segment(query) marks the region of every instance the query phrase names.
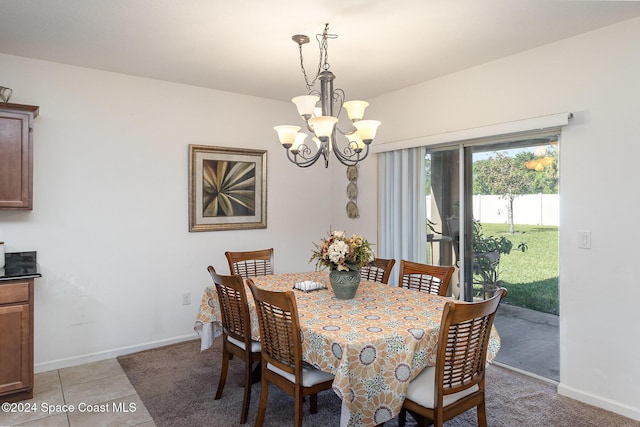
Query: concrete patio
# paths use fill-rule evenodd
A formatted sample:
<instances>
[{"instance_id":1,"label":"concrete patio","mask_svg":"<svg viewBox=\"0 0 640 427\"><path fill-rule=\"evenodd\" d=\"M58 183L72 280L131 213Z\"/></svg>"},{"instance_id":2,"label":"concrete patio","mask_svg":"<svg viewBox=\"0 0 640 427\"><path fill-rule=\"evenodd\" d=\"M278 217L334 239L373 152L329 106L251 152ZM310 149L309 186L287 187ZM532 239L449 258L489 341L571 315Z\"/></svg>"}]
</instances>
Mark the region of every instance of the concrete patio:
<instances>
[{"instance_id":1,"label":"concrete patio","mask_svg":"<svg viewBox=\"0 0 640 427\"><path fill-rule=\"evenodd\" d=\"M501 347L494 362L534 374L553 381L559 382L559 316L501 303L494 322L501 339Z\"/></svg>"}]
</instances>

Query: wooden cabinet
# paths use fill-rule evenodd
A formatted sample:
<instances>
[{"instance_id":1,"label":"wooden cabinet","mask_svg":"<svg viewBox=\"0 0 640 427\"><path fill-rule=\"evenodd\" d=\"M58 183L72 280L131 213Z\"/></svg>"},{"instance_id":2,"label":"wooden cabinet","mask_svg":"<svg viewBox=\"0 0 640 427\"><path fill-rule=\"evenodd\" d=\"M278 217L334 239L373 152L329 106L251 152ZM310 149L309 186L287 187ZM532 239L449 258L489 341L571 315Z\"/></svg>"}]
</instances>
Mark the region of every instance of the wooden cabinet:
<instances>
[{"instance_id":1,"label":"wooden cabinet","mask_svg":"<svg viewBox=\"0 0 640 427\"><path fill-rule=\"evenodd\" d=\"M23 279L0 281L0 402L10 402L33 398L33 390L34 365L33 358L33 302L34 279Z\"/></svg>"},{"instance_id":2,"label":"wooden cabinet","mask_svg":"<svg viewBox=\"0 0 640 427\"><path fill-rule=\"evenodd\" d=\"M31 210L33 195L33 173L32 169L33 157L33 122L39 111L39 107L35 106L5 103L0 103L0 209L12 209Z\"/></svg>"}]
</instances>

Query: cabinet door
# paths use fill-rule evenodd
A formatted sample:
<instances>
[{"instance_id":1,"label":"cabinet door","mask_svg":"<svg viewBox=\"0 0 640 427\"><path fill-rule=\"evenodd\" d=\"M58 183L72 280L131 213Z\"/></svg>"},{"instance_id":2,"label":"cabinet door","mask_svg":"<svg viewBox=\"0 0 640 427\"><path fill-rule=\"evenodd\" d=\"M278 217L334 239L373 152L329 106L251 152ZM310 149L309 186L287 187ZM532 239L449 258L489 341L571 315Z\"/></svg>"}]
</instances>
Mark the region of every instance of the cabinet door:
<instances>
[{"instance_id":1,"label":"cabinet door","mask_svg":"<svg viewBox=\"0 0 640 427\"><path fill-rule=\"evenodd\" d=\"M32 124L39 107L24 106L15 104L6 104L9 106L0 106L0 208L7 209L32 209L32 161L33 157L32 148Z\"/></svg>"},{"instance_id":2,"label":"cabinet door","mask_svg":"<svg viewBox=\"0 0 640 427\"><path fill-rule=\"evenodd\" d=\"M30 317L29 304L15 304L17 305L0 306L0 361L0 395L9 392L16 390L31 388L31 374L33 367L32 356L30 350Z\"/></svg>"}]
</instances>

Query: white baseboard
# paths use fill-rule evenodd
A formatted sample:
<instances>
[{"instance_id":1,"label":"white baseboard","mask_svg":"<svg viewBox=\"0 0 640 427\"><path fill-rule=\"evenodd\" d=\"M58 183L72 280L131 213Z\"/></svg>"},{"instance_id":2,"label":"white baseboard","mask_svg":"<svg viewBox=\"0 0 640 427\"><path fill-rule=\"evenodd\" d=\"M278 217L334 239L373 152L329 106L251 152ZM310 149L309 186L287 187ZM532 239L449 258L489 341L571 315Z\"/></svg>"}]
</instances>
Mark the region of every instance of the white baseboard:
<instances>
[{"instance_id":1,"label":"white baseboard","mask_svg":"<svg viewBox=\"0 0 640 427\"><path fill-rule=\"evenodd\" d=\"M514 367L495 361L493 361L492 364L503 368L517 372L524 375L529 376L556 386L559 385L557 381L544 377L531 372L527 371Z\"/></svg>"},{"instance_id":2,"label":"white baseboard","mask_svg":"<svg viewBox=\"0 0 640 427\"><path fill-rule=\"evenodd\" d=\"M558 394L601 408L621 415L634 420L640 421L640 408L633 407L598 396L578 390L560 383L557 388Z\"/></svg>"},{"instance_id":3,"label":"white baseboard","mask_svg":"<svg viewBox=\"0 0 640 427\"><path fill-rule=\"evenodd\" d=\"M101 352L82 355L69 358L37 363L34 366L34 373L46 372L53 370L71 367L84 364L114 358L120 356L176 343L198 339L198 335L194 333L182 336L159 340L131 346L108 350Z\"/></svg>"}]
</instances>

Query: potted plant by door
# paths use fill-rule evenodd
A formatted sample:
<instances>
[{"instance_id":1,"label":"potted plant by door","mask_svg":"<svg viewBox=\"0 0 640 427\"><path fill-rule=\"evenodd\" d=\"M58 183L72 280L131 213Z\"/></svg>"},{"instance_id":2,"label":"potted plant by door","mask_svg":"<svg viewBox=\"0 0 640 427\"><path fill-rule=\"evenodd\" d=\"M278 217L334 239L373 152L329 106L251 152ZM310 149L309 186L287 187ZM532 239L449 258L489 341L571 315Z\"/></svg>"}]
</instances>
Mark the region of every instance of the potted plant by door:
<instances>
[{"instance_id":1,"label":"potted plant by door","mask_svg":"<svg viewBox=\"0 0 640 427\"><path fill-rule=\"evenodd\" d=\"M480 222L474 219L473 222L473 271L476 278L473 282L482 286L483 298L491 297L497 288L501 286L499 266L501 254L509 254L513 248L513 244L510 240L503 236L487 236L483 234ZM523 252L527 250L527 245L524 241L518 244L517 248Z\"/></svg>"}]
</instances>

